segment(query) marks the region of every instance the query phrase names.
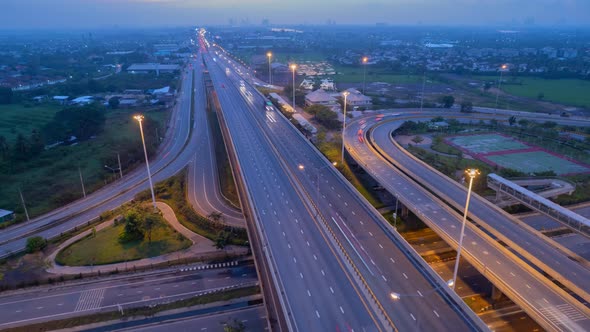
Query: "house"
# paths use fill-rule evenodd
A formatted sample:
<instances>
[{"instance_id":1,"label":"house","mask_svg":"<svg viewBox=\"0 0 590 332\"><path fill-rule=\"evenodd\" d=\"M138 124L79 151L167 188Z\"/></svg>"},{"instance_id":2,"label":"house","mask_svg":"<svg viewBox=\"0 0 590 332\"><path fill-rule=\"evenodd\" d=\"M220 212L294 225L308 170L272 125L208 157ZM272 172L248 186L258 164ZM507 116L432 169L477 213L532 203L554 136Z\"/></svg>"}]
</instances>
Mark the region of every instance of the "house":
<instances>
[{"instance_id":1,"label":"house","mask_svg":"<svg viewBox=\"0 0 590 332\"><path fill-rule=\"evenodd\" d=\"M317 90L309 93L305 96L305 102L306 106L317 105L322 105L326 106L330 108L334 111L339 111L340 106L337 102L336 98L331 95L322 89Z\"/></svg>"},{"instance_id":2,"label":"house","mask_svg":"<svg viewBox=\"0 0 590 332\"><path fill-rule=\"evenodd\" d=\"M65 105L67 102L69 98L69 96L55 96L51 99L54 101L62 105Z\"/></svg>"},{"instance_id":3,"label":"house","mask_svg":"<svg viewBox=\"0 0 590 332\"><path fill-rule=\"evenodd\" d=\"M334 82L330 79L323 79L321 80L320 89L333 91L335 88Z\"/></svg>"},{"instance_id":4,"label":"house","mask_svg":"<svg viewBox=\"0 0 590 332\"><path fill-rule=\"evenodd\" d=\"M310 79L306 78L301 82L300 86L302 89L309 90L313 90L314 85L314 81Z\"/></svg>"},{"instance_id":5,"label":"house","mask_svg":"<svg viewBox=\"0 0 590 332\"><path fill-rule=\"evenodd\" d=\"M82 97L78 97L72 100L71 101L72 104L81 105L86 105L90 104L94 102L94 97L92 96L80 96Z\"/></svg>"},{"instance_id":6,"label":"house","mask_svg":"<svg viewBox=\"0 0 590 332\"><path fill-rule=\"evenodd\" d=\"M12 211L0 209L0 222L4 222L13 220L15 217L14 212Z\"/></svg>"},{"instance_id":7,"label":"house","mask_svg":"<svg viewBox=\"0 0 590 332\"><path fill-rule=\"evenodd\" d=\"M372 98L364 95L360 92L354 88L350 88L346 90L349 94L346 99L346 101L347 105L352 106L357 106L364 107L372 105Z\"/></svg>"}]
</instances>

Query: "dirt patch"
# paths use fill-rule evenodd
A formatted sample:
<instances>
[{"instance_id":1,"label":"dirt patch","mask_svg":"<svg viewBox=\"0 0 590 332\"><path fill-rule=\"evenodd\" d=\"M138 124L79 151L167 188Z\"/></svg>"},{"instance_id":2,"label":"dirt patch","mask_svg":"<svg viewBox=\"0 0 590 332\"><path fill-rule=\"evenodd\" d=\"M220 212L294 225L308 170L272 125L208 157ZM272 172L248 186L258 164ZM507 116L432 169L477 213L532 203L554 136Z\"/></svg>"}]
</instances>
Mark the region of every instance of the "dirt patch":
<instances>
[{"instance_id":1,"label":"dirt patch","mask_svg":"<svg viewBox=\"0 0 590 332\"><path fill-rule=\"evenodd\" d=\"M425 146L430 147L431 144L432 146L432 138L428 136L420 135L397 135L396 137L395 135L395 140L400 144L406 146L409 144L417 146ZM418 142L415 141L417 137L422 138L422 140Z\"/></svg>"},{"instance_id":2,"label":"dirt patch","mask_svg":"<svg viewBox=\"0 0 590 332\"><path fill-rule=\"evenodd\" d=\"M46 255L42 252L32 254L20 255L9 259L2 265L0 267L0 287L5 288L11 288L19 286L33 284L36 282L45 281L50 275L45 271L46 265ZM45 249L49 252L50 248Z\"/></svg>"}]
</instances>

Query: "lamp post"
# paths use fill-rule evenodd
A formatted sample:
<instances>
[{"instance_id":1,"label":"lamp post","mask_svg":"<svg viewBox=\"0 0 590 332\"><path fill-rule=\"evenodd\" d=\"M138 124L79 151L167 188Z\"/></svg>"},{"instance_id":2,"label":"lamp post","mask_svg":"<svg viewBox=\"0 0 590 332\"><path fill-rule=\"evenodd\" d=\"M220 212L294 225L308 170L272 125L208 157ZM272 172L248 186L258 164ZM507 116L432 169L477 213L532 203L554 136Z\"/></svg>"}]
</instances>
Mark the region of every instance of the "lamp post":
<instances>
[{"instance_id":1,"label":"lamp post","mask_svg":"<svg viewBox=\"0 0 590 332\"><path fill-rule=\"evenodd\" d=\"M364 67L363 83L363 87L362 91L364 95L365 94L366 78L366 67L368 60L368 56L367 58L366 56L362 58L362 63Z\"/></svg>"},{"instance_id":2,"label":"lamp post","mask_svg":"<svg viewBox=\"0 0 590 332\"><path fill-rule=\"evenodd\" d=\"M341 159L341 163L344 164L344 133L346 125L346 115L347 101L347 97L350 93L348 91L344 91L343 94L344 98L343 113L343 118L342 137L342 142Z\"/></svg>"},{"instance_id":3,"label":"lamp post","mask_svg":"<svg viewBox=\"0 0 590 332\"><path fill-rule=\"evenodd\" d=\"M293 85L292 83L293 97L293 102L292 107L293 105L293 111L295 111L295 71L297 67L297 65L295 64L291 64L290 67L292 71L292 79Z\"/></svg>"},{"instance_id":4,"label":"lamp post","mask_svg":"<svg viewBox=\"0 0 590 332\"><path fill-rule=\"evenodd\" d=\"M268 51L266 55L267 55L268 59L269 77L269 84L272 85L272 73L271 64L272 52Z\"/></svg>"},{"instance_id":5,"label":"lamp post","mask_svg":"<svg viewBox=\"0 0 590 332\"><path fill-rule=\"evenodd\" d=\"M319 201L319 185L320 171L325 168L332 166L334 166L334 167L338 165L337 162L332 162L331 164L322 166L318 168L314 169L316 170L316 191L317 201ZM298 169L302 171L305 170L305 166L303 164L299 164L298 167Z\"/></svg>"},{"instance_id":6,"label":"lamp post","mask_svg":"<svg viewBox=\"0 0 590 332\"><path fill-rule=\"evenodd\" d=\"M142 124L144 117L143 115L135 115L133 118L137 120L139 124L142 141L146 165L151 193L152 198L152 202L155 210L157 210L156 202L155 197L153 186L149 164L147 152L144 136Z\"/></svg>"},{"instance_id":7,"label":"lamp post","mask_svg":"<svg viewBox=\"0 0 590 332\"><path fill-rule=\"evenodd\" d=\"M504 70L507 69L507 65L505 64L503 64L500 68L500 78L498 82L497 92L496 94L495 107L495 111L497 111L498 101L499 97L499 93L502 79L503 73Z\"/></svg>"},{"instance_id":8,"label":"lamp post","mask_svg":"<svg viewBox=\"0 0 590 332\"><path fill-rule=\"evenodd\" d=\"M456 282L460 257L464 235L465 228L468 211L472 188L473 181L476 176L480 174L479 170L475 169L467 169L466 172L470 179L469 182L468 190L462 224L459 241L459 245L457 251L457 255L456 259L451 287L454 289Z\"/></svg>"}]
</instances>

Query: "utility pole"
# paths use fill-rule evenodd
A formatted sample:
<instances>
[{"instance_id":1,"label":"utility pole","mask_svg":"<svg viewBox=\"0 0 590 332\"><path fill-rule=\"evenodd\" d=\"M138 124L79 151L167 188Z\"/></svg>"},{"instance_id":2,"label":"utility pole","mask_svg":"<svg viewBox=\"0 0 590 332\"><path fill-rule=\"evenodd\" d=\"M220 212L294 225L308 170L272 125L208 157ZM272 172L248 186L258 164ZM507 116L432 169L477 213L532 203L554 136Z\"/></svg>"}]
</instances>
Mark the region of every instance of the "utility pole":
<instances>
[{"instance_id":1,"label":"utility pole","mask_svg":"<svg viewBox=\"0 0 590 332\"><path fill-rule=\"evenodd\" d=\"M117 153L118 163L119 167L120 177L123 178L122 168L121 166L120 155L121 154Z\"/></svg>"},{"instance_id":2,"label":"utility pole","mask_svg":"<svg viewBox=\"0 0 590 332\"><path fill-rule=\"evenodd\" d=\"M81 185L83 194L83 197L86 198L86 194L84 184L82 175L81 170L80 166L79 168L78 166L80 181L81 181Z\"/></svg>"},{"instance_id":3,"label":"utility pole","mask_svg":"<svg viewBox=\"0 0 590 332\"><path fill-rule=\"evenodd\" d=\"M20 188L18 189L21 200L25 213L28 222L30 219L25 202L21 189Z\"/></svg>"}]
</instances>

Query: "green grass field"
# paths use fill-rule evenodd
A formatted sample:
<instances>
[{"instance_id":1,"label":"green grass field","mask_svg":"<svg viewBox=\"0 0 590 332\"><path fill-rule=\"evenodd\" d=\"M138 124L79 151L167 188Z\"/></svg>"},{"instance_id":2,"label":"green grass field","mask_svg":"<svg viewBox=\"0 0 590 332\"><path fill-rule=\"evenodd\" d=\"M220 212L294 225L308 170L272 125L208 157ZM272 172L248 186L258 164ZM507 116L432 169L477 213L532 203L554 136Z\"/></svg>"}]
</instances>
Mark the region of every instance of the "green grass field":
<instances>
[{"instance_id":1,"label":"green grass field","mask_svg":"<svg viewBox=\"0 0 590 332\"><path fill-rule=\"evenodd\" d=\"M509 154L486 156L486 158L502 167L516 170L527 173L534 173L546 171L552 171L559 175L571 173L582 173L590 171L590 169L586 167L558 157L543 151L535 151L533 152L513 153Z\"/></svg>"},{"instance_id":2,"label":"green grass field","mask_svg":"<svg viewBox=\"0 0 590 332\"><path fill-rule=\"evenodd\" d=\"M141 152L141 140L137 124L131 117L133 113L128 110L107 111L104 131L98 137L72 146L61 146L43 152L38 156L27 162L19 163L17 167L5 162L0 162L0 208L16 211L19 218L24 218L17 189L21 188L31 217L44 213L73 200L82 197L82 192L78 170L79 166L82 173L87 193L94 191L113 179L113 175L103 167L107 160L111 160L110 167L116 167L116 153L121 151L121 159L124 164L128 162L131 167L140 160L131 161L126 154L127 149L134 148ZM164 133L168 112L146 112L145 115L158 122L161 136Z\"/></svg>"},{"instance_id":3,"label":"green grass field","mask_svg":"<svg viewBox=\"0 0 590 332\"><path fill-rule=\"evenodd\" d=\"M590 81L578 79L548 79L532 77L520 77L516 76L513 81L511 77L503 79L501 89L509 94L536 99L540 93L544 94L543 100L556 102L568 105L590 108ZM498 76L475 76L474 79L493 81L497 85Z\"/></svg>"},{"instance_id":4,"label":"green grass field","mask_svg":"<svg viewBox=\"0 0 590 332\"><path fill-rule=\"evenodd\" d=\"M57 105L36 105L29 108L19 104L10 104L8 105L0 105L0 135L5 137L10 145L15 139L19 132L26 137L30 135L33 129L40 128L53 119L54 114L63 109Z\"/></svg>"},{"instance_id":5,"label":"green grass field","mask_svg":"<svg viewBox=\"0 0 590 332\"><path fill-rule=\"evenodd\" d=\"M488 153L498 151L522 149L528 148L528 146L511 138L496 134L483 134L481 135L471 135L451 137L447 139L454 144L475 153Z\"/></svg>"},{"instance_id":6,"label":"green grass field","mask_svg":"<svg viewBox=\"0 0 590 332\"><path fill-rule=\"evenodd\" d=\"M155 229L152 234L152 243L148 242L147 238L141 241L135 241L127 243L120 243L117 238L124 228L124 224L108 227L96 233L95 237L87 237L69 246L58 253L56 260L59 264L70 266L99 265L135 260L149 257L153 257L187 248L191 245L191 242L173 229L163 220L160 227Z\"/></svg>"},{"instance_id":7,"label":"green grass field","mask_svg":"<svg viewBox=\"0 0 590 332\"><path fill-rule=\"evenodd\" d=\"M367 66L366 71L366 80L367 84L374 82L384 82L394 84L404 84L421 83L423 78L419 75L414 75L392 74L387 68L383 68L371 66ZM360 66L335 66L335 70L337 74L333 78L336 83L354 83L363 82L364 76L364 67Z\"/></svg>"}]
</instances>

